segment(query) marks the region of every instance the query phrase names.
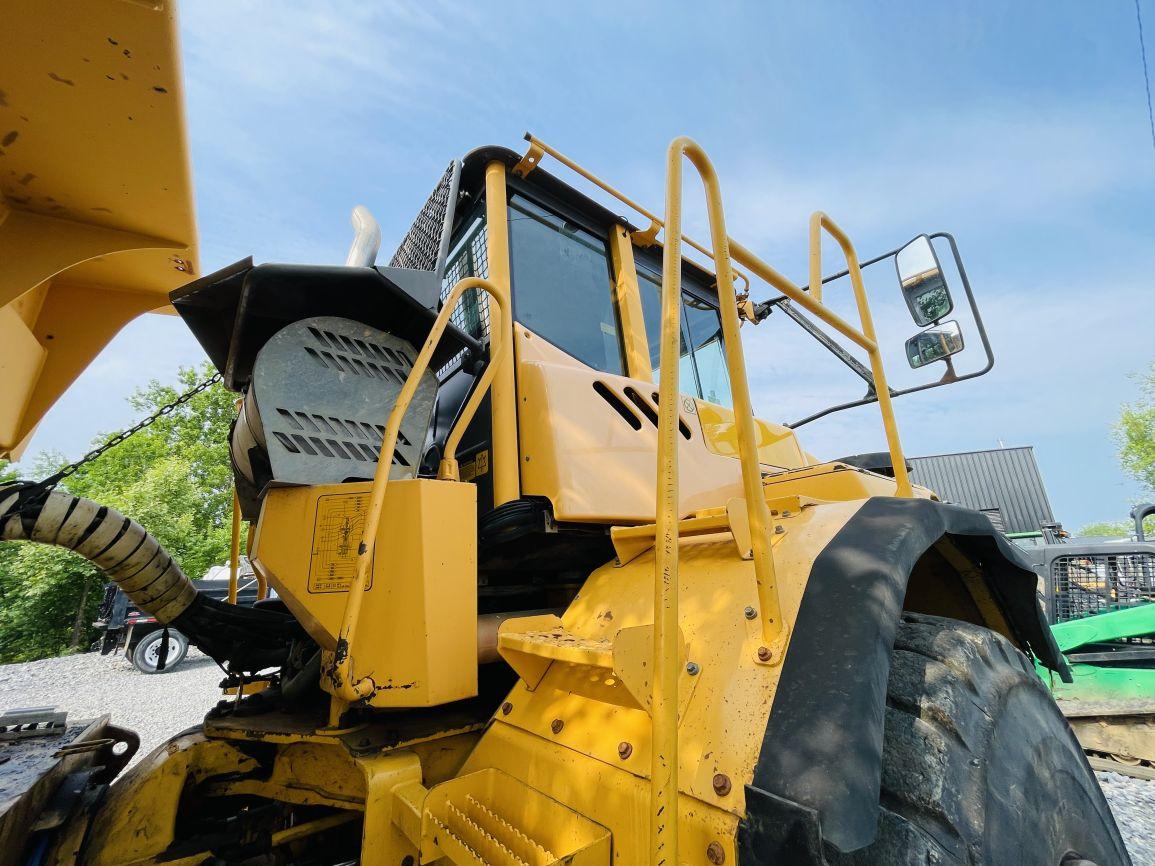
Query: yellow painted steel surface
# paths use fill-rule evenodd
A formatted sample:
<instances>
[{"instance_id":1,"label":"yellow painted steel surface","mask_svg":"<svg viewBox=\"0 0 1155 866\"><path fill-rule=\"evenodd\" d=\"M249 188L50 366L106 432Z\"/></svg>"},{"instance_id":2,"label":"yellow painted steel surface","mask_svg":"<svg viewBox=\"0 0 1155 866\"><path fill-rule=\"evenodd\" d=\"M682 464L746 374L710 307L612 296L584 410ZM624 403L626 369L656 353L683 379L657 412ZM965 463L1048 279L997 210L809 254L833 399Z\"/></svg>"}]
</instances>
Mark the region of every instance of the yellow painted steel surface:
<instances>
[{"instance_id":1,"label":"yellow painted steel surface","mask_svg":"<svg viewBox=\"0 0 1155 866\"><path fill-rule=\"evenodd\" d=\"M523 494L549 497L558 521L608 523L649 523L655 519L656 445L657 389L651 382L604 374L587 367L519 324L515 329L518 363L519 413ZM681 468L679 512L683 515L725 503L730 498L742 495L740 467L716 440L711 449L704 427L694 419L702 403L682 394L681 417L689 437L678 435ZM804 467L806 459L790 434L776 446L760 452L775 461L764 466L765 471ZM635 430L607 400L605 394L621 403L639 425Z\"/></svg>"},{"instance_id":2,"label":"yellow painted steel surface","mask_svg":"<svg viewBox=\"0 0 1155 866\"><path fill-rule=\"evenodd\" d=\"M356 634L347 651L353 664L352 676L372 677L376 688L368 697L371 706L404 707L437 705L477 693L476 488L471 484L427 479L407 479L389 483L383 507L389 518L381 522L371 574L363 595L362 615L367 626ZM253 551L253 568L266 575L288 607L322 649L331 654L337 649L349 588L355 576L358 545L367 510L370 486L366 483L271 489L266 496ZM322 686L334 694L339 687L323 675Z\"/></svg>"},{"instance_id":3,"label":"yellow painted steel surface","mask_svg":"<svg viewBox=\"0 0 1155 866\"><path fill-rule=\"evenodd\" d=\"M793 431L782 425L754 418L754 425L759 462L765 466L782 467L805 467L810 459L801 448ZM712 453L734 458L739 457L738 433L733 410L700 400L695 400L696 412L706 447Z\"/></svg>"},{"instance_id":4,"label":"yellow painted steel surface","mask_svg":"<svg viewBox=\"0 0 1155 866\"><path fill-rule=\"evenodd\" d=\"M11 0L5 4L0 31L0 380L0 456L18 451L45 412L116 333L139 313L167 306L167 293L197 275L196 235L183 109L183 95L174 5L101 0L66 0L51 3Z\"/></svg>"},{"instance_id":5,"label":"yellow painted steel surface","mask_svg":"<svg viewBox=\"0 0 1155 866\"><path fill-rule=\"evenodd\" d=\"M653 629L655 553L652 548L619 568L609 563L592 574L561 619L562 636L552 646L578 645L580 655L545 647L539 677L518 683L464 766L464 772L495 766L613 831L616 863L649 863L648 801L652 748L650 716L646 709L629 705L606 680L627 670L631 653L648 663L650 643L621 641L622 632ZM747 616L747 607L757 614L759 604L753 562L741 557L732 539L722 533L680 540L679 634L685 648L678 667L680 862L706 862L706 846L716 842L733 864L737 823L744 814L743 786L751 780L781 668L757 663L756 650L763 642L760 622ZM862 504L862 500L803 507L778 521L785 531L774 534L784 619L793 623L813 559ZM519 636L518 619L503 623L502 638ZM544 623L535 618L525 623L528 632L542 632ZM532 641L515 641L522 650L531 648ZM649 693L645 680L636 689ZM583 676L578 664L590 665ZM686 663L698 666L692 675Z\"/></svg>"},{"instance_id":6,"label":"yellow painted steel surface","mask_svg":"<svg viewBox=\"0 0 1155 866\"><path fill-rule=\"evenodd\" d=\"M648 344L641 299L630 233L626 227L616 224L610 231L610 245L614 270L614 297L621 326L626 372L629 377L651 382L653 376L650 351Z\"/></svg>"}]
</instances>

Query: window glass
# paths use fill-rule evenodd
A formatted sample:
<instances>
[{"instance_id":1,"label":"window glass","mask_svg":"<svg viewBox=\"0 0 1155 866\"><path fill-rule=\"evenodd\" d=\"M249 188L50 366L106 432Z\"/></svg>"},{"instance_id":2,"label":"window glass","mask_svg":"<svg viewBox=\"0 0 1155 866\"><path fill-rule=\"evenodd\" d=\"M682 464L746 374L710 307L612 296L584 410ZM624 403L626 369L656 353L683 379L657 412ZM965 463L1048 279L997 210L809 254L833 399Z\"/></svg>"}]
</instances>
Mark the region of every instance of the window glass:
<instances>
[{"instance_id":1,"label":"window glass","mask_svg":"<svg viewBox=\"0 0 1155 866\"><path fill-rule=\"evenodd\" d=\"M721 339L720 315L716 309L687 292L683 292L683 307L681 313L681 359L679 371L679 391L728 407L732 404L727 370ZM639 288L655 383L659 378L660 334L660 276L639 261L638 266Z\"/></svg>"},{"instance_id":2,"label":"window glass","mask_svg":"<svg viewBox=\"0 0 1155 866\"><path fill-rule=\"evenodd\" d=\"M654 384L658 383L660 376L661 294L660 277L638 266L639 287ZM687 337L684 310L681 319L680 359L679 370L679 392L700 397L700 392Z\"/></svg>"},{"instance_id":3,"label":"window glass","mask_svg":"<svg viewBox=\"0 0 1155 866\"><path fill-rule=\"evenodd\" d=\"M701 398L708 402L728 407L732 407L732 398L722 336L720 315L717 309L687 294L683 296L684 306L684 315L691 343L701 391Z\"/></svg>"},{"instance_id":4,"label":"window glass","mask_svg":"<svg viewBox=\"0 0 1155 866\"><path fill-rule=\"evenodd\" d=\"M510 202L509 221L511 272L515 318L526 327L559 348L595 369L613 374L622 374L624 370L619 326L612 293L611 269L605 240L519 196L514 196Z\"/></svg>"}]
</instances>

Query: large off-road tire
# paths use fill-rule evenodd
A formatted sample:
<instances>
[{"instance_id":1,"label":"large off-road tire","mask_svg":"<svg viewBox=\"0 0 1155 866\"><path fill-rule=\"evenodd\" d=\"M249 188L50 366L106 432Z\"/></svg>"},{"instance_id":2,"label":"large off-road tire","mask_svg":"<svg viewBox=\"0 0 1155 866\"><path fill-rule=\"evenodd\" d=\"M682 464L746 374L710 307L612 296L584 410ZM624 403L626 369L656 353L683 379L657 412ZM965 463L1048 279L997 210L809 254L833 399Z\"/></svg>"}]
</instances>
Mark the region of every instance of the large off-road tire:
<instances>
[{"instance_id":1,"label":"large off-road tire","mask_svg":"<svg viewBox=\"0 0 1155 866\"><path fill-rule=\"evenodd\" d=\"M958 621L929 616L905 614L897 632L888 685L880 818L877 839L868 847L848 855L828 851L830 862L839 866L874 864L966 864L970 866L1072 866L1085 860L1101 866L1127 866L1130 861L1107 802L1072 732L1025 656L1002 637L986 629Z\"/></svg>"}]
</instances>

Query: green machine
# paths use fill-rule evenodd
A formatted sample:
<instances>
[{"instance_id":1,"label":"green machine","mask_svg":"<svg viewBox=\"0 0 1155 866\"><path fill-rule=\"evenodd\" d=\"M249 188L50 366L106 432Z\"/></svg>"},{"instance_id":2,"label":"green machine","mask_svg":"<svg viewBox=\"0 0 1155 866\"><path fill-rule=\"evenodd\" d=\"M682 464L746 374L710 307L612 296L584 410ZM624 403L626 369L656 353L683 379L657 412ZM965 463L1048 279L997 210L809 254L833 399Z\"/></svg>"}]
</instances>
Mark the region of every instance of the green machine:
<instances>
[{"instance_id":1,"label":"green machine","mask_svg":"<svg viewBox=\"0 0 1155 866\"><path fill-rule=\"evenodd\" d=\"M1125 765L1151 767L1155 779L1155 544L1145 540L1142 519L1155 511L1155 504L1138 506L1132 513L1136 526L1135 541L1047 544L1030 551L1043 584L1044 602L1058 646L1070 663L1074 682L1065 684L1047 670L1038 668L1087 753Z\"/></svg>"}]
</instances>

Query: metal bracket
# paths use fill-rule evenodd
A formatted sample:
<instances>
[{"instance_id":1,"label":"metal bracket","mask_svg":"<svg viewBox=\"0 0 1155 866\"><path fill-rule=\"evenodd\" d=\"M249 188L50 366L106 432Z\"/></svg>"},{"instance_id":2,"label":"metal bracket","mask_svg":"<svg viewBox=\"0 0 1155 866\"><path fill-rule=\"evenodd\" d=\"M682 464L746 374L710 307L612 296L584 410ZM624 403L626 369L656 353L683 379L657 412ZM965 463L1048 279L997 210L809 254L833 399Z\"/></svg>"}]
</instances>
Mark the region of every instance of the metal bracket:
<instances>
[{"instance_id":1,"label":"metal bracket","mask_svg":"<svg viewBox=\"0 0 1155 866\"><path fill-rule=\"evenodd\" d=\"M512 171L515 176L521 177L525 177L539 165L545 153L541 146L530 139L530 144L525 154L517 164L513 167Z\"/></svg>"}]
</instances>

